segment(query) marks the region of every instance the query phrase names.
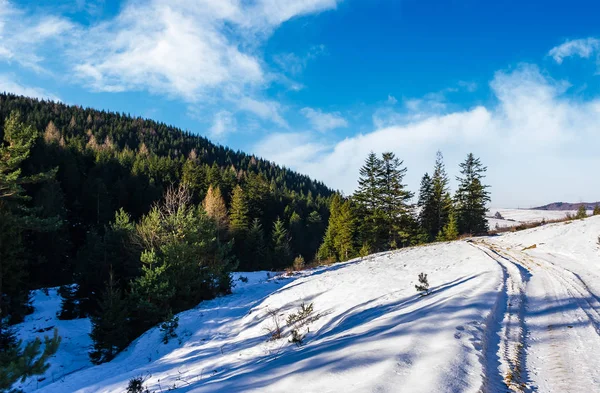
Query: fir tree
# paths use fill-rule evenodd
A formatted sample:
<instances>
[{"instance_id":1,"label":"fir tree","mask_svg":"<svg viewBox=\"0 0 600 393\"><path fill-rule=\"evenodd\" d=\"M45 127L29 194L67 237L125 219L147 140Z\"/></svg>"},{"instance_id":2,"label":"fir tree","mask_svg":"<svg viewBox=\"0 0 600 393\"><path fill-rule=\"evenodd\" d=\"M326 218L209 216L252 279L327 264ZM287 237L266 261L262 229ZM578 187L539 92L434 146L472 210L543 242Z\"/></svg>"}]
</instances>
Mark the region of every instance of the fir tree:
<instances>
[{"instance_id":1,"label":"fir tree","mask_svg":"<svg viewBox=\"0 0 600 393\"><path fill-rule=\"evenodd\" d=\"M409 201L413 195L402 182L407 171L407 167L402 167L403 163L391 152L387 152L382 154L382 166L381 175L378 181L380 204L384 214L386 230L386 239L387 247L394 248L404 245L407 243L399 234L407 231L407 220L410 220L411 207Z\"/></svg>"},{"instance_id":2,"label":"fir tree","mask_svg":"<svg viewBox=\"0 0 600 393\"><path fill-rule=\"evenodd\" d=\"M8 391L15 382L19 381L23 382L30 376L43 374L49 367L48 359L57 352L61 340L56 329L54 329L54 334L52 338L46 336L43 343L44 347L42 352L42 341L38 338L23 345L21 341L17 340L13 331L4 322L0 322L0 365L0 390L4 391Z\"/></svg>"},{"instance_id":3,"label":"fir tree","mask_svg":"<svg viewBox=\"0 0 600 393\"><path fill-rule=\"evenodd\" d=\"M470 153L465 161L460 164L462 177L456 177L459 184L455 197L456 205L456 217L459 233L464 234L483 234L488 232L488 225L486 217L486 205L490 200L490 193L486 190L489 186L481 184L487 168L482 165L479 159Z\"/></svg>"},{"instance_id":4,"label":"fir tree","mask_svg":"<svg viewBox=\"0 0 600 393\"><path fill-rule=\"evenodd\" d=\"M253 220L253 221L245 241L245 249L247 254L247 258L243 259L248 261L244 268L251 270L257 269L261 266L268 266L267 259L268 259L267 250L264 237L264 232L258 218Z\"/></svg>"},{"instance_id":5,"label":"fir tree","mask_svg":"<svg viewBox=\"0 0 600 393\"><path fill-rule=\"evenodd\" d=\"M378 158L375 153L371 152L359 172L358 188L353 195L353 199L356 203L358 207L360 219L360 231L362 243L369 243L377 250L384 248L385 238L385 218L381 204L381 180L383 169L382 161Z\"/></svg>"},{"instance_id":6,"label":"fir tree","mask_svg":"<svg viewBox=\"0 0 600 393\"><path fill-rule=\"evenodd\" d=\"M418 203L417 204L420 209L418 217L419 224L426 233L430 239L435 231L435 218L436 214L433 194L433 185L432 180L428 173L425 173L421 181Z\"/></svg>"},{"instance_id":7,"label":"fir tree","mask_svg":"<svg viewBox=\"0 0 600 393\"><path fill-rule=\"evenodd\" d=\"M596 204L593 210L593 214L594 216L596 215L600 215L600 207L597 203L597 206Z\"/></svg>"},{"instance_id":8,"label":"fir tree","mask_svg":"<svg viewBox=\"0 0 600 393\"><path fill-rule=\"evenodd\" d=\"M448 221L442 230L438 234L436 238L437 241L452 241L458 239L459 234L458 230L458 226L455 213L451 211Z\"/></svg>"},{"instance_id":9,"label":"fir tree","mask_svg":"<svg viewBox=\"0 0 600 393\"><path fill-rule=\"evenodd\" d=\"M293 258L289 243L289 238L287 232L281 219L277 218L274 224L272 234L272 244L273 250L272 254L273 262L275 268L280 268L289 266L292 262Z\"/></svg>"},{"instance_id":10,"label":"fir tree","mask_svg":"<svg viewBox=\"0 0 600 393\"><path fill-rule=\"evenodd\" d=\"M347 260L355 256L355 219L350 200L346 200L341 204L336 226L337 226L336 235L334 241L334 246L339 259L340 260Z\"/></svg>"},{"instance_id":11,"label":"fir tree","mask_svg":"<svg viewBox=\"0 0 600 393\"><path fill-rule=\"evenodd\" d=\"M242 188L238 184L234 189L232 196L230 213L229 218L230 225L229 228L235 235L245 234L249 227L249 210L245 194Z\"/></svg>"},{"instance_id":12,"label":"fir tree","mask_svg":"<svg viewBox=\"0 0 600 393\"><path fill-rule=\"evenodd\" d=\"M577 212L575 216L576 219L583 219L587 217L587 213L585 205L581 204L583 205L580 205Z\"/></svg>"},{"instance_id":13,"label":"fir tree","mask_svg":"<svg viewBox=\"0 0 600 393\"><path fill-rule=\"evenodd\" d=\"M435 212L433 225L431 234L433 239L437 235L448 222L450 211L452 208L452 200L450 196L448 184L449 184L449 180L445 170L442 153L439 150L436 154L436 161L432 178L432 193L434 210Z\"/></svg>"},{"instance_id":14,"label":"fir tree","mask_svg":"<svg viewBox=\"0 0 600 393\"><path fill-rule=\"evenodd\" d=\"M127 346L130 341L130 334L128 330L128 310L126 301L123 297L121 292L114 281L114 277L111 271L100 305L99 313L91 317L92 327L92 331L90 335L93 341L93 349L90 353L90 358L93 363L97 364L109 361L120 351Z\"/></svg>"}]
</instances>

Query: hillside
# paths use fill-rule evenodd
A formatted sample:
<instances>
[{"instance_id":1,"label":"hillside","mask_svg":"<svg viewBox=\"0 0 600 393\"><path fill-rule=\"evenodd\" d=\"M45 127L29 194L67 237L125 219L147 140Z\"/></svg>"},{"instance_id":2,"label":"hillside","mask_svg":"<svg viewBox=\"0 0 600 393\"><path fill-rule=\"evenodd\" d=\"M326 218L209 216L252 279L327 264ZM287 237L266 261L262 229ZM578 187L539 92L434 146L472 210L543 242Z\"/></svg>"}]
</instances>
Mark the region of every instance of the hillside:
<instances>
[{"instance_id":1,"label":"hillside","mask_svg":"<svg viewBox=\"0 0 600 393\"><path fill-rule=\"evenodd\" d=\"M165 345L160 342L160 332L156 327L143 335L111 362L93 367L63 352L54 359L53 374L38 382L29 381L23 385L24 391L65 392L122 392L131 378L141 376L151 392L174 387L180 392L383 391L438 392L566 392L588 392L600 390L600 381L596 372L600 366L597 354L600 349L600 257L596 240L600 232L600 217L554 224L500 236L437 244L378 254L344 263L313 269L289 277L252 273L246 283L238 281L233 294L200 304L197 308L181 313L178 338ZM269 340L275 316L282 322L303 303L313 303L315 316L300 330L305 336L301 345L289 343L289 329L285 328L281 339ZM419 272L428 273L432 293L424 298L417 295L414 287ZM31 321L38 318L37 329L65 323L33 313L21 330L32 332ZM71 363L68 370L83 369L72 373L61 372L60 364L65 358ZM65 329L66 340L72 330Z\"/></svg>"},{"instance_id":2,"label":"hillside","mask_svg":"<svg viewBox=\"0 0 600 393\"><path fill-rule=\"evenodd\" d=\"M290 256L282 264L291 264L290 258L301 255L309 261L313 258L322 239L329 214L329 198L334 192L320 182L255 156L214 144L204 137L155 121L114 113L0 93L0 141L4 136L4 123L11 113L17 114L21 122L31 127L39 134L30 155L21 166L24 176L57 169L56 176L50 181L26 186L28 206L40 212L43 218L57 217L62 224L56 232L26 236L26 248L37 253L27 253L28 289L73 283L73 275L78 269L76 260L92 233L102 236L114 220L116 212L123 209L135 222L148 213L153 205L162 199L169 187L185 183L190 191L192 204L199 205L206 198L209 188L219 189L215 201L222 199L226 209L232 210L234 192L238 186L246 228L255 221L265 240L269 237L278 219L291 237ZM239 235L234 251L242 269L272 269L271 262L253 260L241 251L244 239Z\"/></svg>"},{"instance_id":3,"label":"hillside","mask_svg":"<svg viewBox=\"0 0 600 393\"><path fill-rule=\"evenodd\" d=\"M559 202L556 202L538 207L532 208L532 210L537 210L560 211L576 211L581 207L579 206L584 206L586 210L593 210L596 206L600 205L600 202L589 202L591 203L586 202L574 203Z\"/></svg>"}]
</instances>

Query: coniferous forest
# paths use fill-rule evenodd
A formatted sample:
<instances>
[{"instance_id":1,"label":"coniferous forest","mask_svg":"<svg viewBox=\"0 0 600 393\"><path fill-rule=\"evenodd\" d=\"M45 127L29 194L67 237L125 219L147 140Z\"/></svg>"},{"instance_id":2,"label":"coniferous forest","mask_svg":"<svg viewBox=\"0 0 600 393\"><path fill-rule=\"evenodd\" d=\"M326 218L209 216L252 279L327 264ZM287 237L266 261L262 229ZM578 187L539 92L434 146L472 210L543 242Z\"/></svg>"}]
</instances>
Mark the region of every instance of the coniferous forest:
<instances>
[{"instance_id":1,"label":"coniferous forest","mask_svg":"<svg viewBox=\"0 0 600 393\"><path fill-rule=\"evenodd\" d=\"M356 192L347 198L318 182L263 159L213 144L205 138L151 120L4 94L0 96L0 203L0 315L2 319L0 339L13 350L12 358L28 356L21 352L9 326L20 321L30 312L29 290L60 285L63 299L60 319L90 317L93 322L91 359L98 364L111 359L144 331L158 324L176 325L174 314L232 290L231 271L276 270L303 265L303 261L329 262L342 261L376 252L437 241L455 240L459 235L487 233L486 204L491 199L483 181L486 169L471 153L461 165L457 191L452 196L442 155L438 152L432 174L424 174L417 197L403 183L407 168L393 153L369 154L361 170ZM13 369L11 376L0 375L0 387L13 377L36 371ZM59 337L45 346L51 349L58 345Z\"/></svg>"}]
</instances>

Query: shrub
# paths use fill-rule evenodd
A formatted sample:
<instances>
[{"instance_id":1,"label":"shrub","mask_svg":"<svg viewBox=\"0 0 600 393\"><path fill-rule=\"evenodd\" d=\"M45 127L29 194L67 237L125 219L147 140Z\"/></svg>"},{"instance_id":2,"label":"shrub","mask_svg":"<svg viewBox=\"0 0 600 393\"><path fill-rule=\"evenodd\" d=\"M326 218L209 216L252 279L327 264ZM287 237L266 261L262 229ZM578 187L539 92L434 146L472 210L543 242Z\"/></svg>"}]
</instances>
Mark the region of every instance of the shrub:
<instances>
[{"instance_id":1,"label":"shrub","mask_svg":"<svg viewBox=\"0 0 600 393\"><path fill-rule=\"evenodd\" d=\"M294 260L293 264L293 268L295 271L299 271L304 269L305 267L305 261L303 257L301 256L297 256Z\"/></svg>"},{"instance_id":2,"label":"shrub","mask_svg":"<svg viewBox=\"0 0 600 393\"><path fill-rule=\"evenodd\" d=\"M302 335L297 329L293 329L291 332L290 342L296 344L297 346L301 346L303 342L305 335Z\"/></svg>"},{"instance_id":3,"label":"shrub","mask_svg":"<svg viewBox=\"0 0 600 393\"><path fill-rule=\"evenodd\" d=\"M162 333L162 342L167 345L170 339L177 338L176 328L177 329L179 325L178 322L179 321L178 317L170 314L166 321L161 324L160 329Z\"/></svg>"},{"instance_id":4,"label":"shrub","mask_svg":"<svg viewBox=\"0 0 600 393\"><path fill-rule=\"evenodd\" d=\"M580 205L577 212L575 216L576 219L583 219L587 217L587 213L585 205Z\"/></svg>"},{"instance_id":5,"label":"shrub","mask_svg":"<svg viewBox=\"0 0 600 393\"><path fill-rule=\"evenodd\" d=\"M144 386L145 378L141 376L137 377L135 377L129 380L129 382L127 388L126 393L150 393L150 391Z\"/></svg>"},{"instance_id":6,"label":"shrub","mask_svg":"<svg viewBox=\"0 0 600 393\"><path fill-rule=\"evenodd\" d=\"M287 317L286 322L288 327L292 327L297 329L315 320L313 316L314 306L313 308L313 303L308 304L302 303L300 307L296 312L291 314Z\"/></svg>"},{"instance_id":7,"label":"shrub","mask_svg":"<svg viewBox=\"0 0 600 393\"><path fill-rule=\"evenodd\" d=\"M267 311L267 316L271 318L271 325L268 327L266 329L269 335L269 341L277 340L281 338L283 333L279 312L279 310L269 309Z\"/></svg>"},{"instance_id":8,"label":"shrub","mask_svg":"<svg viewBox=\"0 0 600 393\"><path fill-rule=\"evenodd\" d=\"M248 283L249 279L248 281L248 277L244 276L241 276L237 279L240 281L244 283Z\"/></svg>"},{"instance_id":9,"label":"shrub","mask_svg":"<svg viewBox=\"0 0 600 393\"><path fill-rule=\"evenodd\" d=\"M418 277L419 284L415 286L416 290L421 293L422 296L425 296L429 294L429 285L428 281L427 274L423 273L420 273Z\"/></svg>"}]
</instances>

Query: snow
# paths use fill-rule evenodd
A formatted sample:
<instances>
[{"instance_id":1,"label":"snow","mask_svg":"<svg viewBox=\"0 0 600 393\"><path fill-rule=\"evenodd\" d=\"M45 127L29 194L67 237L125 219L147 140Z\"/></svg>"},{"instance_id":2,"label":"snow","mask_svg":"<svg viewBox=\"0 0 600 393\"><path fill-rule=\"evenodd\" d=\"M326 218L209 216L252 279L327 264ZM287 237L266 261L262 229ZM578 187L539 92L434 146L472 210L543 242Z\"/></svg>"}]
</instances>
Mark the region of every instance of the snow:
<instances>
[{"instance_id":1,"label":"snow","mask_svg":"<svg viewBox=\"0 0 600 393\"><path fill-rule=\"evenodd\" d=\"M442 243L379 254L339 264L311 269L289 277L261 272L237 274L234 294L202 303L198 307L179 314L178 338L162 345L159 328L149 330L111 362L93 367L83 356L90 340L81 333L90 329L87 320L56 321L53 316L58 305L55 290L47 299L36 291L34 318L57 326L62 336L80 344L79 354L63 347L53 360L53 370L82 368L63 377L24 386L24 391L63 392L123 392L130 378L142 376L149 390L159 392L174 388L179 392L465 392L600 392L600 297L600 216L496 236ZM290 329L284 328L282 339L269 340L275 314L285 327L285 319L303 303L314 305L315 318L300 331L306 335L301 346L289 342ZM420 297L414 287L420 272L427 272L432 293ZM29 320L22 326L24 338L34 329ZM237 279L241 274L249 279L245 283ZM79 330L64 323L79 324Z\"/></svg>"},{"instance_id":2,"label":"snow","mask_svg":"<svg viewBox=\"0 0 600 393\"><path fill-rule=\"evenodd\" d=\"M576 211L559 211L545 210L523 209L491 208L488 211L488 220L489 228L491 229L517 226L524 223L532 223L536 222L557 220L564 219L569 214L573 216L578 212ZM499 219L493 218L493 217L498 211L504 219ZM587 214L591 215L592 211L588 211Z\"/></svg>"},{"instance_id":3,"label":"snow","mask_svg":"<svg viewBox=\"0 0 600 393\"><path fill-rule=\"evenodd\" d=\"M50 362L50 367L45 374L32 377L28 379L23 383L15 386L26 391L33 391L37 389L43 389L48 384L63 380L68 375L78 370L92 366L87 353L92 342L89 336L91 325L89 319L59 320L56 314L60 309L61 298L58 294L58 287L48 289L47 294L42 290L36 290L32 292L32 299L34 307L34 313L26 317L24 322L14 327L18 338L24 341L29 341L38 337L43 340L44 336L52 337L55 327L61 337L61 343L57 352Z\"/></svg>"}]
</instances>

